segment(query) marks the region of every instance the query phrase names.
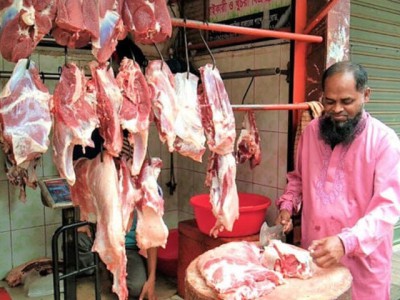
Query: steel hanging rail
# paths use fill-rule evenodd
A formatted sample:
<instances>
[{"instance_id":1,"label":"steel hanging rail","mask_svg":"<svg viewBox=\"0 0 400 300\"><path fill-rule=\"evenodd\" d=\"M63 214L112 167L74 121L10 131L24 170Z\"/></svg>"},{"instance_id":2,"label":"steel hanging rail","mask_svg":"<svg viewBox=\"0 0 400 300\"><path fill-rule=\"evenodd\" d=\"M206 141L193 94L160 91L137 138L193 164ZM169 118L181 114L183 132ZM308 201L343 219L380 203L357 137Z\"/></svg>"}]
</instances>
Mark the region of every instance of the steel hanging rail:
<instances>
[{"instance_id":1,"label":"steel hanging rail","mask_svg":"<svg viewBox=\"0 0 400 300\"><path fill-rule=\"evenodd\" d=\"M265 105L260 104L240 105L231 105L232 109L235 111L239 111L260 110L306 110L310 108L310 107L306 102L302 103L294 104L263 104Z\"/></svg>"},{"instance_id":2,"label":"steel hanging rail","mask_svg":"<svg viewBox=\"0 0 400 300\"><path fill-rule=\"evenodd\" d=\"M223 24L203 22L199 21L176 18L171 19L173 26L181 27L185 27L189 28L223 32L234 33L246 35L270 38L275 38L307 42L318 43L322 42L323 38L319 36L310 35L273 30L255 28L243 27L236 26Z\"/></svg>"}]
</instances>

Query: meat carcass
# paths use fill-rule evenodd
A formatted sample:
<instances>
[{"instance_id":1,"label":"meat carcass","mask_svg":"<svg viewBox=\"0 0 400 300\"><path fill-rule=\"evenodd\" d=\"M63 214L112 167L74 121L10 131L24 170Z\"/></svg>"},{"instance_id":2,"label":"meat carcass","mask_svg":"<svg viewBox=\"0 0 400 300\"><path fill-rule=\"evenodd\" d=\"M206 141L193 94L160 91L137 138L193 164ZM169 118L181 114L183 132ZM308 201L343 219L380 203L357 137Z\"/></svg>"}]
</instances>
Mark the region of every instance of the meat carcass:
<instances>
[{"instance_id":1,"label":"meat carcass","mask_svg":"<svg viewBox=\"0 0 400 300\"><path fill-rule=\"evenodd\" d=\"M85 158L78 159L75 163L75 172L77 176L77 181L71 188L71 197L74 204L80 207L81 219L97 223L96 235L92 250L97 252L109 271L114 275L113 290L118 296L120 300L125 300L129 297L126 282L126 264L127 262L125 248L125 225L123 220L122 205L119 197L121 192L118 189L119 184L117 170L112 156L105 152L92 160Z\"/></svg>"},{"instance_id":2,"label":"meat carcass","mask_svg":"<svg viewBox=\"0 0 400 300\"><path fill-rule=\"evenodd\" d=\"M63 67L59 83L55 86L53 101L53 138L52 142L54 151L53 160L61 177L66 179L69 185L74 185L75 181L75 173L73 167L73 150L75 145L82 145L83 149L87 146L95 147L91 137L93 130L100 124L96 112L96 90L93 82L86 79L83 70L81 70L73 63L69 63Z\"/></svg>"},{"instance_id":3,"label":"meat carcass","mask_svg":"<svg viewBox=\"0 0 400 300\"><path fill-rule=\"evenodd\" d=\"M217 292L220 299L238 300L247 299L257 299L269 293L278 285L283 283L282 275L274 271L267 268L261 264L262 255L260 249L253 243L243 241L241 242L230 242L208 251L199 257L197 263L197 267L208 286L212 288Z\"/></svg>"},{"instance_id":4,"label":"meat carcass","mask_svg":"<svg viewBox=\"0 0 400 300\"><path fill-rule=\"evenodd\" d=\"M309 251L294 246L283 242L279 240L271 240L269 244L265 249L263 256L262 263L267 267L281 273L285 278L298 278L305 279L310 278L313 274L313 267L312 258Z\"/></svg>"},{"instance_id":5,"label":"meat carcass","mask_svg":"<svg viewBox=\"0 0 400 300\"><path fill-rule=\"evenodd\" d=\"M51 33L58 44L72 48L80 48L88 44L93 39L98 39L100 27L99 22L98 0L57 0L57 14L54 26Z\"/></svg>"},{"instance_id":6,"label":"meat carcass","mask_svg":"<svg viewBox=\"0 0 400 300\"><path fill-rule=\"evenodd\" d=\"M122 92L123 98L122 107L120 113L120 121L123 129L127 129L129 133L128 138L129 142L133 149L131 172L132 176L137 176L142 168L143 162L147 153L149 124L150 123L151 103L149 89L146 80L138 64L132 60L124 57L120 65L119 72L116 79L118 85Z\"/></svg>"},{"instance_id":7,"label":"meat carcass","mask_svg":"<svg viewBox=\"0 0 400 300\"><path fill-rule=\"evenodd\" d=\"M206 186L210 186L210 200L212 207L212 211L217 220L215 225L210 231L211 236L217 237L220 232L225 229L228 231L232 231L233 225L235 221L239 216L239 200L235 181L236 175L236 163L233 154L219 155L215 153L212 153L209 159L206 181Z\"/></svg>"},{"instance_id":8,"label":"meat carcass","mask_svg":"<svg viewBox=\"0 0 400 300\"><path fill-rule=\"evenodd\" d=\"M0 22L1 26L0 37L0 49L2 57L9 61L16 62L20 59L29 57L37 45L44 36L50 32L56 13L56 4L57 0L44 0L40 1L24 0L15 0L9 7L0 3L0 6L5 7L0 13Z\"/></svg>"},{"instance_id":9,"label":"meat carcass","mask_svg":"<svg viewBox=\"0 0 400 300\"><path fill-rule=\"evenodd\" d=\"M127 33L124 26L121 15L122 4L122 0L98 0L99 18L99 38L92 38L92 53L101 64L107 61L115 50L118 40L122 40L126 37Z\"/></svg>"},{"instance_id":10,"label":"meat carcass","mask_svg":"<svg viewBox=\"0 0 400 300\"><path fill-rule=\"evenodd\" d=\"M165 247L168 235L168 230L163 220L164 208L164 201L161 195L159 194L158 189L157 179L160 173L162 162L160 158L152 158L150 162L146 160L139 176L139 180L143 194L142 199L136 203L137 215L138 217L136 231L137 242L140 249L143 250L154 247Z\"/></svg>"},{"instance_id":11,"label":"meat carcass","mask_svg":"<svg viewBox=\"0 0 400 300\"><path fill-rule=\"evenodd\" d=\"M175 121L178 113L177 102L177 97L175 89L175 80L173 75L167 64L160 60L153 60L155 61L150 61L146 69L145 74L150 90L150 98L152 102L152 109L154 116L154 120L158 129L160 139L163 143L167 142L168 148L170 152L174 152L174 144L176 136L175 129Z\"/></svg>"},{"instance_id":12,"label":"meat carcass","mask_svg":"<svg viewBox=\"0 0 400 300\"><path fill-rule=\"evenodd\" d=\"M201 101L202 109L202 117L203 125L207 138L207 143L211 151L220 155L224 155L233 152L236 135L235 126L235 120L227 92L226 92L223 81L217 68L210 64L206 64L205 66L200 68L203 92L199 99Z\"/></svg>"},{"instance_id":13,"label":"meat carcass","mask_svg":"<svg viewBox=\"0 0 400 300\"><path fill-rule=\"evenodd\" d=\"M125 26L133 33L135 43L148 44L164 42L166 39L171 37L172 31L171 19L169 13L166 0L125 0L124 3L123 15L122 15Z\"/></svg>"},{"instance_id":14,"label":"meat carcass","mask_svg":"<svg viewBox=\"0 0 400 300\"><path fill-rule=\"evenodd\" d=\"M99 132L104 140L104 148L113 156L117 158L122 148L123 139L119 116L123 101L123 97L121 92L114 77L113 68L109 68L107 63L103 64L99 64L94 61L89 64L94 82L97 90L97 112L100 122Z\"/></svg>"},{"instance_id":15,"label":"meat carcass","mask_svg":"<svg viewBox=\"0 0 400 300\"><path fill-rule=\"evenodd\" d=\"M256 126L255 115L253 111L247 111L244 116L241 132L237 142L236 155L237 162L241 164L248 160L250 164L251 170L261 163L261 157L260 138L258 130Z\"/></svg>"},{"instance_id":16,"label":"meat carcass","mask_svg":"<svg viewBox=\"0 0 400 300\"><path fill-rule=\"evenodd\" d=\"M25 201L25 185L35 188L37 183L36 175L34 171L36 165L42 154L47 151L49 143L49 136L52 124L49 105L52 97L49 92L46 86L41 82L39 74L34 62L24 59L20 59L16 65L10 79L3 89L0 95L0 142L10 164L7 175L11 183L21 187L20 199Z\"/></svg>"},{"instance_id":17,"label":"meat carcass","mask_svg":"<svg viewBox=\"0 0 400 300\"><path fill-rule=\"evenodd\" d=\"M175 88L177 96L178 113L176 118L175 125L176 138L174 144L174 149L184 156L188 156L197 161L202 162L202 157L206 149L204 145L205 141L204 128L203 130L201 119L201 112L197 94L198 77L192 74L182 73L175 73Z\"/></svg>"}]
</instances>

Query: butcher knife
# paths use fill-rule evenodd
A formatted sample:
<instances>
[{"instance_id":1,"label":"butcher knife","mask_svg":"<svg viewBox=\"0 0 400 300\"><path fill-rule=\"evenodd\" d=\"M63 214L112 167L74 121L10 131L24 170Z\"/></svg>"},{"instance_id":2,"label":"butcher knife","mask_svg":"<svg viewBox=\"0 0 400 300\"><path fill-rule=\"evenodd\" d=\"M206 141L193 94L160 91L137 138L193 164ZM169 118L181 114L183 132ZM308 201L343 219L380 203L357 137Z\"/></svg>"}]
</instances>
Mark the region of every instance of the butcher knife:
<instances>
[{"instance_id":1,"label":"butcher knife","mask_svg":"<svg viewBox=\"0 0 400 300\"><path fill-rule=\"evenodd\" d=\"M270 228L266 222L264 222L260 230L259 238L261 246L268 246L269 242L273 239L278 240L285 242L286 238L285 234L283 232L283 224L279 224L271 227Z\"/></svg>"}]
</instances>

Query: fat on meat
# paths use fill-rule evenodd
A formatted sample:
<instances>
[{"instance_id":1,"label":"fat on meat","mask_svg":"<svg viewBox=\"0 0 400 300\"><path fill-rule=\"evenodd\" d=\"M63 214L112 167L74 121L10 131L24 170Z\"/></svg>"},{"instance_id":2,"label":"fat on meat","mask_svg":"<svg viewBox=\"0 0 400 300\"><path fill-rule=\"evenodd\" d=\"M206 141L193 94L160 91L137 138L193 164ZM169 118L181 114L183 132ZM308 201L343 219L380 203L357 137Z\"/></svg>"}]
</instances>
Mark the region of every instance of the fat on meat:
<instances>
[{"instance_id":1,"label":"fat on meat","mask_svg":"<svg viewBox=\"0 0 400 300\"><path fill-rule=\"evenodd\" d=\"M242 164L248 160L250 164L251 169L255 168L256 166L260 164L261 160L260 136L256 126L255 115L253 111L247 111L244 116L241 132L238 139L237 143L236 152L236 158L238 163Z\"/></svg>"},{"instance_id":2,"label":"fat on meat","mask_svg":"<svg viewBox=\"0 0 400 300\"><path fill-rule=\"evenodd\" d=\"M91 138L92 133L95 128L99 126L99 120L96 113L96 91L93 82L85 77L84 71L80 69L73 63L69 63L63 67L60 80L56 86L54 91L52 113L53 111L53 136L52 141L54 154L53 155L53 160L61 177L66 179L69 185L74 185L75 181L75 173L73 167L73 150L75 145L82 145L83 149L87 146L94 147L94 144Z\"/></svg>"},{"instance_id":3,"label":"fat on meat","mask_svg":"<svg viewBox=\"0 0 400 300\"><path fill-rule=\"evenodd\" d=\"M202 162L202 157L206 149L204 145L205 143L205 137L201 119L201 114L200 105L197 94L198 81L198 77L190 73L175 73L175 88L177 96L177 103L178 111L175 123L176 138L174 143L174 147L176 151L183 155L191 158L196 161Z\"/></svg>"},{"instance_id":4,"label":"fat on meat","mask_svg":"<svg viewBox=\"0 0 400 300\"><path fill-rule=\"evenodd\" d=\"M122 92L123 100L122 107L120 113L120 120L122 128L128 130L128 139L133 150L133 154L131 168L131 172L132 176L137 176L141 169L147 153L149 129L151 108L151 103L149 89L145 78L138 64L132 60L124 57L120 65L119 72L116 78L117 83Z\"/></svg>"},{"instance_id":5,"label":"fat on meat","mask_svg":"<svg viewBox=\"0 0 400 300\"><path fill-rule=\"evenodd\" d=\"M118 173L112 156L105 152L93 159L81 158L75 162L75 172L77 176L77 181L71 188L71 199L75 206L79 206L81 215L81 220L84 220L96 223L96 234L92 250L98 253L101 259L113 275L113 292L117 294L120 300L124 300L128 298L128 292L126 282L126 268L125 235L126 231L123 216L123 209L120 196Z\"/></svg>"},{"instance_id":6,"label":"fat on meat","mask_svg":"<svg viewBox=\"0 0 400 300\"><path fill-rule=\"evenodd\" d=\"M216 219L216 223L210 231L211 236L217 237L220 232L225 229L228 231L232 231L233 225L235 221L239 216L239 201L235 179L236 177L236 163L233 154L219 155L215 153L211 153L208 163L207 169L206 186L210 187L210 200L212 207L212 211Z\"/></svg>"},{"instance_id":7,"label":"fat on meat","mask_svg":"<svg viewBox=\"0 0 400 300\"><path fill-rule=\"evenodd\" d=\"M98 0L57 0L57 13L51 33L51 34L59 45L66 46L69 48L80 48L89 44L92 39L98 39L100 27L99 20Z\"/></svg>"},{"instance_id":8,"label":"fat on meat","mask_svg":"<svg viewBox=\"0 0 400 300\"><path fill-rule=\"evenodd\" d=\"M98 38L92 38L92 53L100 63L106 62L111 56L115 50L117 45L118 41L123 39L127 36L127 32L123 23L121 15L122 3L124 2L121 0L98 0L99 18L99 34Z\"/></svg>"},{"instance_id":9,"label":"fat on meat","mask_svg":"<svg viewBox=\"0 0 400 300\"><path fill-rule=\"evenodd\" d=\"M135 43L148 44L164 42L166 39L171 37L172 31L171 19L169 13L166 0L125 0L124 3L123 15L122 15L125 26L132 32Z\"/></svg>"},{"instance_id":10,"label":"fat on meat","mask_svg":"<svg viewBox=\"0 0 400 300\"><path fill-rule=\"evenodd\" d=\"M109 68L107 63L103 64L99 64L93 60L89 64L97 92L97 106L96 110L99 118L100 124L99 132L104 140L104 148L113 156L117 158L122 149L123 139L122 128L121 128L119 116L123 101L123 96L114 77L113 68Z\"/></svg>"},{"instance_id":11,"label":"fat on meat","mask_svg":"<svg viewBox=\"0 0 400 300\"><path fill-rule=\"evenodd\" d=\"M52 124L50 112L50 104L52 97L47 88L41 80L37 69L34 62L26 59L21 59L17 63L9 80L3 89L0 95L0 143L7 157L8 165L7 175L11 183L21 187L20 199L25 201L25 185L35 188L37 184L37 180L35 172L35 168L39 159L47 150L50 143L49 136Z\"/></svg>"},{"instance_id":12,"label":"fat on meat","mask_svg":"<svg viewBox=\"0 0 400 300\"><path fill-rule=\"evenodd\" d=\"M12 62L16 62L20 59L29 57L43 37L50 32L54 20L56 15L56 4L57 0L44 0L40 1L22 0L14 0L11 5L9 1L0 4L1 9L0 14L0 51L3 58Z\"/></svg>"},{"instance_id":13,"label":"fat on meat","mask_svg":"<svg viewBox=\"0 0 400 300\"><path fill-rule=\"evenodd\" d=\"M201 101L202 111L202 120L207 139L207 143L210 150L220 155L224 155L233 152L236 135L235 126L235 120L228 95L218 69L209 63L204 66L199 68L202 81L202 91L199 97L199 101Z\"/></svg>"},{"instance_id":14,"label":"fat on meat","mask_svg":"<svg viewBox=\"0 0 400 300\"><path fill-rule=\"evenodd\" d=\"M284 283L282 275L263 266L261 262L262 256L261 249L254 244L244 241L236 242L229 242L206 252L197 260L197 267L206 284L212 288L217 292L220 299L240 300L245 299L257 299L271 292L276 286Z\"/></svg>"},{"instance_id":15,"label":"fat on meat","mask_svg":"<svg viewBox=\"0 0 400 300\"><path fill-rule=\"evenodd\" d=\"M174 152L174 144L176 136L175 127L175 122L178 112L177 101L177 97L175 89L175 78L167 64L160 60L153 60L155 61L150 61L146 69L145 74L150 90L150 98L152 102L152 111L154 116L154 120L157 127L160 139L163 143L167 143L169 152Z\"/></svg>"},{"instance_id":16,"label":"fat on meat","mask_svg":"<svg viewBox=\"0 0 400 300\"><path fill-rule=\"evenodd\" d=\"M160 158L152 158L150 161L146 160L139 176L139 180L143 194L143 197L136 203L137 217L138 217L136 231L137 242L140 249L143 250L154 247L165 247L168 235L168 229L163 220L164 208L164 202L163 197L159 194L157 180L161 170L162 162Z\"/></svg>"},{"instance_id":17,"label":"fat on meat","mask_svg":"<svg viewBox=\"0 0 400 300\"><path fill-rule=\"evenodd\" d=\"M295 278L306 279L312 277L314 272L312 258L309 251L303 249L283 242L279 240L271 240L267 247L265 249L262 259L262 263L267 267L281 273L285 278Z\"/></svg>"}]
</instances>

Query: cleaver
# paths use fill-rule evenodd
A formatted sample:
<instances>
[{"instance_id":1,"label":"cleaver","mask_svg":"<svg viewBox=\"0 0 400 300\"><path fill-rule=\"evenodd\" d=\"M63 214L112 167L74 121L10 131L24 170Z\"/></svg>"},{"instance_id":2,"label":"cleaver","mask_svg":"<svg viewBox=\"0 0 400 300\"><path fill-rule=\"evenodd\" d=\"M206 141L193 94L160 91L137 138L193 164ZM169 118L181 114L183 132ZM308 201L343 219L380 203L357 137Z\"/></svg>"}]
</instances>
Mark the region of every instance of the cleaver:
<instances>
[{"instance_id":1,"label":"cleaver","mask_svg":"<svg viewBox=\"0 0 400 300\"><path fill-rule=\"evenodd\" d=\"M268 246L269 242L273 239L278 240L285 242L286 238L285 234L283 232L283 224L279 224L271 227L270 228L266 222L264 222L260 230L259 238L261 246Z\"/></svg>"}]
</instances>

